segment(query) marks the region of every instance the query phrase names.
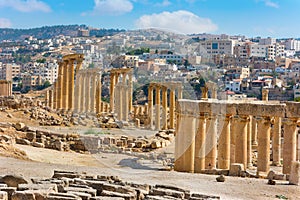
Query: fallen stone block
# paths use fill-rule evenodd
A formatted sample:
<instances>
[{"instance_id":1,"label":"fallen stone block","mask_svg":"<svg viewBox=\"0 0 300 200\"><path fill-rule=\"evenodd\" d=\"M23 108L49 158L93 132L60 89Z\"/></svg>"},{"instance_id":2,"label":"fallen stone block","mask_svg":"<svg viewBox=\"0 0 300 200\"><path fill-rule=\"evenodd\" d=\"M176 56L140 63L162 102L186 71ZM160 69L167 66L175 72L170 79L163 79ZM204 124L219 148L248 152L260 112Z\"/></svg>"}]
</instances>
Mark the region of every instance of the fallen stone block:
<instances>
[{"instance_id":1,"label":"fallen stone block","mask_svg":"<svg viewBox=\"0 0 300 200\"><path fill-rule=\"evenodd\" d=\"M90 194L92 196L96 196L97 190L92 188L88 188L76 187L65 187L64 190L66 192L80 192Z\"/></svg>"},{"instance_id":2,"label":"fallen stone block","mask_svg":"<svg viewBox=\"0 0 300 200\"><path fill-rule=\"evenodd\" d=\"M177 198L182 199L184 199L185 194L184 193L184 192L172 190L170 189L157 188L153 188L149 193L150 195L157 196L168 196Z\"/></svg>"},{"instance_id":3,"label":"fallen stone block","mask_svg":"<svg viewBox=\"0 0 300 200\"><path fill-rule=\"evenodd\" d=\"M244 165L239 163L233 163L230 165L229 176L241 176L242 171L244 171Z\"/></svg>"},{"instance_id":4,"label":"fallen stone block","mask_svg":"<svg viewBox=\"0 0 300 200\"><path fill-rule=\"evenodd\" d=\"M78 196L73 194L67 193L50 193L46 196L45 200L83 200Z\"/></svg>"},{"instance_id":5,"label":"fallen stone block","mask_svg":"<svg viewBox=\"0 0 300 200\"><path fill-rule=\"evenodd\" d=\"M41 148L45 148L45 145L42 143L36 142L32 142L32 146L34 147Z\"/></svg>"},{"instance_id":6,"label":"fallen stone block","mask_svg":"<svg viewBox=\"0 0 300 200\"><path fill-rule=\"evenodd\" d=\"M11 199L12 200L35 200L35 196L34 193L33 193L29 191L16 191L12 194Z\"/></svg>"},{"instance_id":7,"label":"fallen stone block","mask_svg":"<svg viewBox=\"0 0 300 200\"><path fill-rule=\"evenodd\" d=\"M16 138L16 142L17 144L26 145L30 145L31 144L29 140L21 138Z\"/></svg>"},{"instance_id":8,"label":"fallen stone block","mask_svg":"<svg viewBox=\"0 0 300 200\"><path fill-rule=\"evenodd\" d=\"M21 131L25 132L28 128L24 123L19 122L15 124L14 127L17 131Z\"/></svg>"},{"instance_id":9,"label":"fallen stone block","mask_svg":"<svg viewBox=\"0 0 300 200\"><path fill-rule=\"evenodd\" d=\"M12 194L16 191L16 187L2 187L4 188L0 188L0 192L1 191L7 192L8 196L8 199L11 199Z\"/></svg>"},{"instance_id":10,"label":"fallen stone block","mask_svg":"<svg viewBox=\"0 0 300 200\"><path fill-rule=\"evenodd\" d=\"M79 196L82 200L89 200L92 196L93 195L83 192L77 192L73 191L69 191L66 193L77 195L75 196Z\"/></svg>"},{"instance_id":11,"label":"fallen stone block","mask_svg":"<svg viewBox=\"0 0 300 200\"><path fill-rule=\"evenodd\" d=\"M29 182L22 177L23 176L13 175L7 175L5 176L0 178L0 183L5 183L7 186L12 187L16 187L20 184L25 184L23 183L27 184Z\"/></svg>"},{"instance_id":12,"label":"fallen stone block","mask_svg":"<svg viewBox=\"0 0 300 200\"><path fill-rule=\"evenodd\" d=\"M46 183L42 184L20 184L18 185L18 189L19 191L32 190L43 190L51 192L56 192L58 191L57 186L56 184Z\"/></svg>"},{"instance_id":13,"label":"fallen stone block","mask_svg":"<svg viewBox=\"0 0 300 200\"><path fill-rule=\"evenodd\" d=\"M190 200L202 200L206 199L211 200L215 200L222 199L218 196L206 195L197 193L193 193L191 196Z\"/></svg>"},{"instance_id":14,"label":"fallen stone block","mask_svg":"<svg viewBox=\"0 0 300 200\"><path fill-rule=\"evenodd\" d=\"M4 191L0 191L0 199L3 200L8 200L8 193Z\"/></svg>"},{"instance_id":15,"label":"fallen stone block","mask_svg":"<svg viewBox=\"0 0 300 200\"><path fill-rule=\"evenodd\" d=\"M104 190L101 192L101 196L116 197L120 197L125 199L126 200L134 200L136 199L136 195L132 193L133 194L124 193L114 192L110 191Z\"/></svg>"},{"instance_id":16,"label":"fallen stone block","mask_svg":"<svg viewBox=\"0 0 300 200\"><path fill-rule=\"evenodd\" d=\"M118 197L109 197L97 196L95 197L91 197L90 200L126 200L124 198Z\"/></svg>"},{"instance_id":17,"label":"fallen stone block","mask_svg":"<svg viewBox=\"0 0 300 200\"><path fill-rule=\"evenodd\" d=\"M143 199L146 200L178 200L178 198L167 196L158 196L148 195Z\"/></svg>"}]
</instances>

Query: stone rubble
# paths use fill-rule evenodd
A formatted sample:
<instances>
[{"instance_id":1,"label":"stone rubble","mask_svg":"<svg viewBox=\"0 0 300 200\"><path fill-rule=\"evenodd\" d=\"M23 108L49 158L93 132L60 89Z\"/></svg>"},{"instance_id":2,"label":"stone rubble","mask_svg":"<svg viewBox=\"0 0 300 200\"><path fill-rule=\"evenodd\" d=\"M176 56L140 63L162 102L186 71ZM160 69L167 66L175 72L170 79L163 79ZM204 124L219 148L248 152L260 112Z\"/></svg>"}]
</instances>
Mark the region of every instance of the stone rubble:
<instances>
[{"instance_id":1,"label":"stone rubble","mask_svg":"<svg viewBox=\"0 0 300 200\"><path fill-rule=\"evenodd\" d=\"M81 173L65 171L54 171L52 178L44 179L31 179L33 183L14 182L14 186L7 184L8 180L6 179L0 178L0 200L7 200L55 200L103 200L107 199L118 200L146 200L179 199L202 200L211 199L209 200L220 199L220 197L211 195L205 195L197 193L192 193L191 191L173 186L163 185L157 185L139 184L126 182L115 176L93 175L88 175L85 173ZM19 176L7 175L3 177L10 177L10 179L15 180Z\"/></svg>"}]
</instances>

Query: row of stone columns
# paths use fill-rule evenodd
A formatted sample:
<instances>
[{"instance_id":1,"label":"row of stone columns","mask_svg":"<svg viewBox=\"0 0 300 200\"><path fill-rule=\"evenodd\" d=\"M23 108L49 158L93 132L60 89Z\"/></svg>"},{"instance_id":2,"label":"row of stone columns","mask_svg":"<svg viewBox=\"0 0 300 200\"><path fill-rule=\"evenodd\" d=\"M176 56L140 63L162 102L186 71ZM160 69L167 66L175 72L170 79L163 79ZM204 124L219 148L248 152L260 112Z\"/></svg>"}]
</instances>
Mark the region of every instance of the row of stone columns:
<instances>
[{"instance_id":1,"label":"row of stone columns","mask_svg":"<svg viewBox=\"0 0 300 200\"><path fill-rule=\"evenodd\" d=\"M178 94L178 98L182 98L182 93L181 84L171 82L169 83L150 83L148 90L148 112L150 129L153 129L153 125L155 124L155 130L165 130L169 128L171 129L175 129L175 91L177 88ZM153 114L153 103L154 89L155 91L155 119L154 121ZM168 90L170 91L169 94L169 108L168 105ZM169 112L169 121L170 123L168 125L168 110ZM161 110L161 105L162 107L162 113Z\"/></svg>"},{"instance_id":2,"label":"row of stone columns","mask_svg":"<svg viewBox=\"0 0 300 200\"><path fill-rule=\"evenodd\" d=\"M281 117L272 115L252 116L248 114L243 114L239 115L233 114L215 114L207 112L200 112L197 108L199 102L186 101L182 105L182 110L177 113L178 123L176 130L175 170L179 171L199 173L207 169L228 169L232 163L241 163L245 168L252 167L252 146L256 146L257 150L257 175L269 173L270 164L279 165L281 160L281 149L283 149L283 174L290 174L292 160L297 162L297 149L299 149L299 144L297 144L297 130L298 118L287 117L282 122L284 129L283 137L284 142L282 146L281 141ZM271 150L272 148L273 163L271 163ZM183 108L190 106L188 109Z\"/></svg>"},{"instance_id":3,"label":"row of stone columns","mask_svg":"<svg viewBox=\"0 0 300 200\"><path fill-rule=\"evenodd\" d=\"M90 69L80 70L78 71L76 76L75 95L75 103L74 112L79 113L100 113L101 111L101 73L99 69L95 68L96 69Z\"/></svg>"},{"instance_id":4,"label":"row of stone columns","mask_svg":"<svg viewBox=\"0 0 300 200\"><path fill-rule=\"evenodd\" d=\"M116 113L119 120L128 121L129 112L131 112L133 108L132 107L132 96L133 92L132 79L132 75L133 69L131 68L122 68L118 69L112 69L110 72L110 106L111 112Z\"/></svg>"},{"instance_id":5,"label":"row of stone columns","mask_svg":"<svg viewBox=\"0 0 300 200\"><path fill-rule=\"evenodd\" d=\"M56 82L54 83L53 94L53 103L52 107L55 109L66 111L73 111L74 109L74 99L75 93L74 95L75 81L75 70L77 73L81 67L83 60L83 55L79 54L71 54L73 55L68 55L63 57L63 61L59 63L58 76ZM75 63L76 65L76 70L75 67Z\"/></svg>"},{"instance_id":6,"label":"row of stone columns","mask_svg":"<svg viewBox=\"0 0 300 200\"><path fill-rule=\"evenodd\" d=\"M0 96L12 96L12 82L10 81L4 80L0 80Z\"/></svg>"}]
</instances>

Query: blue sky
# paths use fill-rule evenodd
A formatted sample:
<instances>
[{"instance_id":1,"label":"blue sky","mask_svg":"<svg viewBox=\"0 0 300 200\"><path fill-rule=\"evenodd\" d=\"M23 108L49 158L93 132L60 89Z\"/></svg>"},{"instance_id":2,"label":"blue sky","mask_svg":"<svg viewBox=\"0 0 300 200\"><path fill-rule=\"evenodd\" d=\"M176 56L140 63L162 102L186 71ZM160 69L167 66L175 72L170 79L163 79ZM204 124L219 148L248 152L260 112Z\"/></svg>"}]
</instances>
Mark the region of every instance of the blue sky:
<instances>
[{"instance_id":1,"label":"blue sky","mask_svg":"<svg viewBox=\"0 0 300 200\"><path fill-rule=\"evenodd\" d=\"M300 0L151 0L49 0L0 0L0 27L23 28L30 28L48 25L73 24L84 24L98 28L116 28L133 29L155 27L186 34L197 33L212 33L239 34L251 37L259 36L266 37L300 37L300 18L299 14L300 10Z\"/></svg>"}]
</instances>

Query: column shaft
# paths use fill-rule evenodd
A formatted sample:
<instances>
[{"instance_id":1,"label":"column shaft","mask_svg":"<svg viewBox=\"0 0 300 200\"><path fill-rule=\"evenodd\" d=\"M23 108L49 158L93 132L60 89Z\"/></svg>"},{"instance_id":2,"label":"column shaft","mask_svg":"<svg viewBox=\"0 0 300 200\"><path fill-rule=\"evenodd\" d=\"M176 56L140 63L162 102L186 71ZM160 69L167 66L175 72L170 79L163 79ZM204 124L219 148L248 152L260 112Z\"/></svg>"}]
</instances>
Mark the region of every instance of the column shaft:
<instances>
[{"instance_id":1,"label":"column shaft","mask_svg":"<svg viewBox=\"0 0 300 200\"><path fill-rule=\"evenodd\" d=\"M91 89L90 80L91 82L90 78L90 74L88 72L85 77L85 87L84 85L85 89L85 112L89 113L90 111L90 97Z\"/></svg>"},{"instance_id":2,"label":"column shaft","mask_svg":"<svg viewBox=\"0 0 300 200\"><path fill-rule=\"evenodd\" d=\"M253 116L249 116L249 122L247 126L247 167L249 168L253 166L252 163L252 130L251 123L252 125Z\"/></svg>"},{"instance_id":3,"label":"column shaft","mask_svg":"<svg viewBox=\"0 0 300 200\"><path fill-rule=\"evenodd\" d=\"M207 154L205 158L205 168L208 169L215 169L216 167L217 149L217 117L215 116L210 116L208 120L207 127L207 133L205 143L205 151Z\"/></svg>"},{"instance_id":4,"label":"column shaft","mask_svg":"<svg viewBox=\"0 0 300 200\"><path fill-rule=\"evenodd\" d=\"M160 98L160 87L158 86L156 86L156 100L155 104L156 106L155 110L156 108L155 123L155 130L160 130L160 103L161 105Z\"/></svg>"},{"instance_id":5,"label":"column shaft","mask_svg":"<svg viewBox=\"0 0 300 200\"><path fill-rule=\"evenodd\" d=\"M80 79L80 83L81 87L80 85L81 93L80 91L81 96L80 101L80 111L81 113L85 113L86 112L85 105L86 96L85 92L86 92L85 88L87 83L86 78L86 73L81 73Z\"/></svg>"},{"instance_id":6,"label":"column shaft","mask_svg":"<svg viewBox=\"0 0 300 200\"><path fill-rule=\"evenodd\" d=\"M292 161L296 161L296 154L297 130L297 119L284 119L283 123L284 125L284 135L283 154L283 173L285 174L289 174L291 169L291 165Z\"/></svg>"},{"instance_id":7,"label":"column shaft","mask_svg":"<svg viewBox=\"0 0 300 200\"><path fill-rule=\"evenodd\" d=\"M244 116L239 116L239 118L237 121L237 127L235 127L235 135L236 139L235 144L235 162L243 164L246 169L247 165L247 126L249 118L250 117Z\"/></svg>"},{"instance_id":8,"label":"column shaft","mask_svg":"<svg viewBox=\"0 0 300 200\"><path fill-rule=\"evenodd\" d=\"M219 138L218 149L218 168L221 169L229 169L230 167L230 148L231 144L230 139L230 124L231 116L225 116L223 120L223 126L221 134Z\"/></svg>"},{"instance_id":9,"label":"column shaft","mask_svg":"<svg viewBox=\"0 0 300 200\"><path fill-rule=\"evenodd\" d=\"M129 112L133 111L132 110L132 103L133 89L132 74L131 72L129 75L128 85L129 85L128 99L129 97Z\"/></svg>"},{"instance_id":10,"label":"column shaft","mask_svg":"<svg viewBox=\"0 0 300 200\"><path fill-rule=\"evenodd\" d=\"M175 92L172 88L170 91L170 106L169 111L170 113L169 112L170 118L170 129L175 129Z\"/></svg>"},{"instance_id":11,"label":"column shaft","mask_svg":"<svg viewBox=\"0 0 300 200\"><path fill-rule=\"evenodd\" d=\"M90 102L91 100L90 108L90 112L93 113L97 113L95 112L96 104L96 89L97 89L96 85L97 79L96 80L97 74L93 74L92 76L91 74L92 84L91 89Z\"/></svg>"},{"instance_id":12,"label":"column shaft","mask_svg":"<svg viewBox=\"0 0 300 200\"><path fill-rule=\"evenodd\" d=\"M69 83L68 78L69 80L68 69L68 62L66 61L64 61L63 70L63 77L62 86L63 90L62 99L62 109L65 110L63 111L68 110L68 99Z\"/></svg>"},{"instance_id":13,"label":"column shaft","mask_svg":"<svg viewBox=\"0 0 300 200\"><path fill-rule=\"evenodd\" d=\"M96 96L96 114L101 113L102 107L102 101L101 96L102 96L101 92L102 94L101 87L101 75L102 74L98 75L97 83Z\"/></svg>"},{"instance_id":14,"label":"column shaft","mask_svg":"<svg viewBox=\"0 0 300 200\"><path fill-rule=\"evenodd\" d=\"M258 148L257 169L257 173L262 172L266 172L266 174L269 170L270 160L270 138L271 124L270 117L265 117L261 118L257 118L258 130Z\"/></svg>"},{"instance_id":15,"label":"column shaft","mask_svg":"<svg viewBox=\"0 0 300 200\"><path fill-rule=\"evenodd\" d=\"M116 78L115 78L117 75L113 73L111 73L110 76L110 111L113 112L114 112L114 104L115 98L114 100L115 92L115 87L116 81L115 83Z\"/></svg>"},{"instance_id":16,"label":"column shaft","mask_svg":"<svg viewBox=\"0 0 300 200\"><path fill-rule=\"evenodd\" d=\"M149 116L149 122L150 128L152 131L153 125L153 87L151 86L149 86L148 91L148 108L149 114L148 118Z\"/></svg>"},{"instance_id":17,"label":"column shaft","mask_svg":"<svg viewBox=\"0 0 300 200\"><path fill-rule=\"evenodd\" d=\"M75 76L74 67L74 60L69 60L68 73L68 80L69 84L68 89L68 110L73 110L74 108L74 77L75 79L74 74Z\"/></svg>"},{"instance_id":18,"label":"column shaft","mask_svg":"<svg viewBox=\"0 0 300 200\"><path fill-rule=\"evenodd\" d=\"M162 124L163 128L161 129L166 130L168 129L167 116L167 89L166 87L162 87L162 109L163 107L162 112Z\"/></svg>"},{"instance_id":19,"label":"column shaft","mask_svg":"<svg viewBox=\"0 0 300 200\"><path fill-rule=\"evenodd\" d=\"M272 151L273 161L273 165L280 165L281 153L281 118L279 117L275 117L274 119L274 123L272 131Z\"/></svg>"},{"instance_id":20,"label":"column shaft","mask_svg":"<svg viewBox=\"0 0 300 200\"><path fill-rule=\"evenodd\" d=\"M199 115L197 130L195 138L195 156L194 167L195 173L199 173L203 170L205 169L205 158L206 154L205 149L206 131L206 121L207 119L205 115L203 113L200 117Z\"/></svg>"},{"instance_id":21,"label":"column shaft","mask_svg":"<svg viewBox=\"0 0 300 200\"><path fill-rule=\"evenodd\" d=\"M195 125L196 119L191 115L185 114L180 116L180 120L176 137L177 137L175 147L176 150L175 155L175 164L174 168L176 171L193 173L194 171L195 146Z\"/></svg>"},{"instance_id":22,"label":"column shaft","mask_svg":"<svg viewBox=\"0 0 300 200\"><path fill-rule=\"evenodd\" d=\"M64 66L62 61L61 63L59 63L58 75L57 82L57 109L62 109L62 105L63 91L63 80L64 74L63 76L64 70Z\"/></svg>"}]
</instances>

